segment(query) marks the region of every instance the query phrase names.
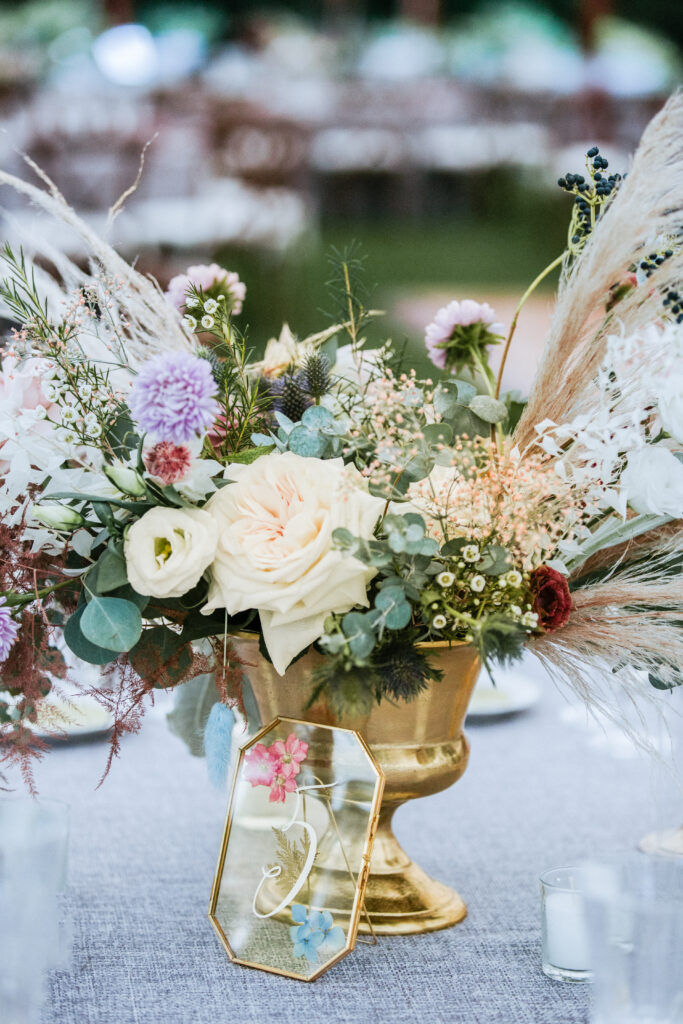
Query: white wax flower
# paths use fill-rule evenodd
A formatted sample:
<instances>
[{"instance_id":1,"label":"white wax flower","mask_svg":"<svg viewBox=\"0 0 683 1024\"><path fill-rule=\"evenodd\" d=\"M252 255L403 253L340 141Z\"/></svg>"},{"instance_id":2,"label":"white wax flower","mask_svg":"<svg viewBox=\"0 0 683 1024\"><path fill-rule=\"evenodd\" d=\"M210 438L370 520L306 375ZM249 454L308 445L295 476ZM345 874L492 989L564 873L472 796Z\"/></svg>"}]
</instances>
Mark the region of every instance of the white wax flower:
<instances>
[{"instance_id":1,"label":"white wax flower","mask_svg":"<svg viewBox=\"0 0 683 1024\"><path fill-rule=\"evenodd\" d=\"M158 507L150 510L130 527L123 545L129 582L139 594L161 598L175 598L183 596L197 584L214 558L218 533L215 521L207 512L197 509L174 509Z\"/></svg>"},{"instance_id":2,"label":"white wax flower","mask_svg":"<svg viewBox=\"0 0 683 1024\"><path fill-rule=\"evenodd\" d=\"M282 675L293 658L323 634L325 617L331 612L344 613L357 606L368 607L367 586L375 571L335 548L332 538L334 529L345 527L354 535L370 539L385 502L368 494L367 485L355 467L345 467L342 459L320 460L288 452L264 455L250 465L229 465L224 473L231 482L214 494L205 507L218 524L219 538L205 613L224 607L230 616L252 608L259 612L265 643L277 672Z\"/></svg>"},{"instance_id":3,"label":"white wax flower","mask_svg":"<svg viewBox=\"0 0 683 1024\"><path fill-rule=\"evenodd\" d=\"M683 464L668 448L652 445L631 452L628 456L627 465L620 478L620 488L631 508L641 514L667 515L676 518L683 517Z\"/></svg>"}]
</instances>

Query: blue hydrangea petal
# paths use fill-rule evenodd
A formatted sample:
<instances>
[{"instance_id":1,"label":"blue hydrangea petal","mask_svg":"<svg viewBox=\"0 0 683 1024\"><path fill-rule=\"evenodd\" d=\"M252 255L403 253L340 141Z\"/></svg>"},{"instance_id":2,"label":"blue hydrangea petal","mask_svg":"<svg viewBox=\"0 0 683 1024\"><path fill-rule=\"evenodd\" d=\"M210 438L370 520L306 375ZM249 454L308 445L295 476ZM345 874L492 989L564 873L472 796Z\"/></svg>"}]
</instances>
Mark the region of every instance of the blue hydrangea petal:
<instances>
[{"instance_id":1,"label":"blue hydrangea petal","mask_svg":"<svg viewBox=\"0 0 683 1024\"><path fill-rule=\"evenodd\" d=\"M342 927L336 926L327 931L325 935L325 945L335 949L342 948L346 943L346 937Z\"/></svg>"},{"instance_id":2,"label":"blue hydrangea petal","mask_svg":"<svg viewBox=\"0 0 683 1024\"><path fill-rule=\"evenodd\" d=\"M304 924L307 920L307 914L306 907L301 904L293 904L291 908L292 919L297 922Z\"/></svg>"},{"instance_id":3,"label":"blue hydrangea petal","mask_svg":"<svg viewBox=\"0 0 683 1024\"><path fill-rule=\"evenodd\" d=\"M323 931L328 931L333 925L333 918L331 913L327 910L319 913L319 922L318 927Z\"/></svg>"}]
</instances>

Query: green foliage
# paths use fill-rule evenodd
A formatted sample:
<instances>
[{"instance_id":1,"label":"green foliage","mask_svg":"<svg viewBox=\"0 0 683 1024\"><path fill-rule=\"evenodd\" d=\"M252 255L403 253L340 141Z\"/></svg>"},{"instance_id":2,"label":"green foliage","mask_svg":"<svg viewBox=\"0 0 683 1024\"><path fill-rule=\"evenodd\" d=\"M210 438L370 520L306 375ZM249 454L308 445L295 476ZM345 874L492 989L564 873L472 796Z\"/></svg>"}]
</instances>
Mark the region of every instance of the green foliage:
<instances>
[{"instance_id":1,"label":"green foliage","mask_svg":"<svg viewBox=\"0 0 683 1024\"><path fill-rule=\"evenodd\" d=\"M142 679L150 682L157 688L164 688L175 684L185 679L193 661L193 653L191 645L185 636L160 624L144 630L138 641L130 652L130 660L135 670Z\"/></svg>"},{"instance_id":2,"label":"green foliage","mask_svg":"<svg viewBox=\"0 0 683 1024\"><path fill-rule=\"evenodd\" d=\"M305 457L329 458L341 456L348 427L334 416L327 408L320 406L310 406L303 414L300 423L295 423L282 413L275 414L279 427L276 443L280 451L288 450ZM252 439L254 443L262 442L262 435L255 435Z\"/></svg>"},{"instance_id":3,"label":"green foliage","mask_svg":"<svg viewBox=\"0 0 683 1024\"><path fill-rule=\"evenodd\" d=\"M488 668L491 662L496 662L502 665L510 664L522 657L527 633L521 625L505 615L491 615L478 622L473 634L473 641L479 652L483 663Z\"/></svg>"},{"instance_id":4,"label":"green foliage","mask_svg":"<svg viewBox=\"0 0 683 1024\"><path fill-rule=\"evenodd\" d=\"M83 604L70 616L64 627L64 639L67 645L76 656L87 663L98 665L105 665L115 660L121 652L104 648L98 643L94 643L86 637L81 629L81 620L87 606Z\"/></svg>"},{"instance_id":5,"label":"green foliage","mask_svg":"<svg viewBox=\"0 0 683 1024\"><path fill-rule=\"evenodd\" d=\"M109 651L126 652L133 648L140 638L142 627L141 612L135 603L120 598L100 597L93 595L84 610L79 623L82 634L90 643L104 648Z\"/></svg>"}]
</instances>

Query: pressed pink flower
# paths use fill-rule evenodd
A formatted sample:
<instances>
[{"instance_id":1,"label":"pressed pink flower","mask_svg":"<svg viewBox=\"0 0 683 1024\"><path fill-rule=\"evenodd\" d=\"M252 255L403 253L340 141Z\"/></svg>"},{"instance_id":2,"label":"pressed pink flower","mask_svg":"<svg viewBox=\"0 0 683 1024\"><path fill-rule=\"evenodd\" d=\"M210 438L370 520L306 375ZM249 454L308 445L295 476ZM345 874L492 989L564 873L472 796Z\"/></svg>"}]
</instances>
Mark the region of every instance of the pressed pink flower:
<instances>
[{"instance_id":1,"label":"pressed pink flower","mask_svg":"<svg viewBox=\"0 0 683 1024\"><path fill-rule=\"evenodd\" d=\"M276 773L280 767L278 760L264 744L258 743L245 755L244 777L253 787L261 785L272 786L276 777Z\"/></svg>"},{"instance_id":2,"label":"pressed pink flower","mask_svg":"<svg viewBox=\"0 0 683 1024\"><path fill-rule=\"evenodd\" d=\"M293 774L286 771L287 766L280 766L279 772L275 775L271 784L271 790L269 798L269 802L285 802L287 794L293 792L297 789L297 784Z\"/></svg>"},{"instance_id":3,"label":"pressed pink flower","mask_svg":"<svg viewBox=\"0 0 683 1024\"><path fill-rule=\"evenodd\" d=\"M435 365L442 369L457 370L466 363L470 351L474 347L484 352L487 345L497 343L505 328L499 323L495 322L495 312L487 303L481 304L473 300L467 299L459 302L455 300L438 310L433 321L425 328L425 344L430 358Z\"/></svg>"},{"instance_id":4,"label":"pressed pink flower","mask_svg":"<svg viewBox=\"0 0 683 1024\"><path fill-rule=\"evenodd\" d=\"M299 774L300 768L300 763L304 761L307 755L308 747L308 743L300 740L293 733L284 741L276 741L270 748L271 752L277 756L284 768L289 767L293 775Z\"/></svg>"},{"instance_id":5,"label":"pressed pink flower","mask_svg":"<svg viewBox=\"0 0 683 1024\"><path fill-rule=\"evenodd\" d=\"M146 451L143 455L143 461L148 472L153 476L158 478L165 485L172 485L182 480L190 470L192 463L192 453L186 445L176 445L169 441L161 441Z\"/></svg>"},{"instance_id":6,"label":"pressed pink flower","mask_svg":"<svg viewBox=\"0 0 683 1024\"><path fill-rule=\"evenodd\" d=\"M188 267L185 273L175 276L170 280L166 294L167 300L180 311L184 309L189 288L193 286L209 297L217 298L220 294L224 295L233 314L240 314L246 293L246 285L241 282L237 273L221 267L215 263L208 265L195 265Z\"/></svg>"}]
</instances>

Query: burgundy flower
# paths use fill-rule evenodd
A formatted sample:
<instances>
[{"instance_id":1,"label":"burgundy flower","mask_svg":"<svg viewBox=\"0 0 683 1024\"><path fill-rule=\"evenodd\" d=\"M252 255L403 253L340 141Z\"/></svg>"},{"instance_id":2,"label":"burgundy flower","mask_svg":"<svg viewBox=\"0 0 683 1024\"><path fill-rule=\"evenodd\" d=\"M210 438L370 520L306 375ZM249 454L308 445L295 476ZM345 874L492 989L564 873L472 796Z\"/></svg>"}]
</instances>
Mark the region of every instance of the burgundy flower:
<instances>
[{"instance_id":1,"label":"burgundy flower","mask_svg":"<svg viewBox=\"0 0 683 1024\"><path fill-rule=\"evenodd\" d=\"M572 600L566 578L560 572L546 565L542 565L532 572L530 579L530 588L534 597L533 611L538 615L540 626L544 629L550 631L561 627L568 621L572 607Z\"/></svg>"}]
</instances>

